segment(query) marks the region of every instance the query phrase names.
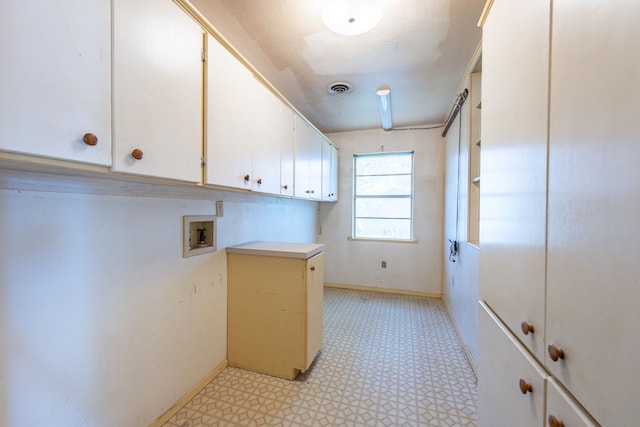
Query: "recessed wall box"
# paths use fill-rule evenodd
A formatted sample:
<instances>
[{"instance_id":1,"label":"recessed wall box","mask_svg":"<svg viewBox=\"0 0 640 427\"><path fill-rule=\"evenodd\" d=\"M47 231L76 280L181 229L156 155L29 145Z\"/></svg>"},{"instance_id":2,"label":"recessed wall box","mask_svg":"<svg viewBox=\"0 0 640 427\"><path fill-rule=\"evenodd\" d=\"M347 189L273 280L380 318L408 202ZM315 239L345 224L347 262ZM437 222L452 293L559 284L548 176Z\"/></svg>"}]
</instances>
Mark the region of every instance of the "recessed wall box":
<instances>
[{"instance_id":1,"label":"recessed wall box","mask_svg":"<svg viewBox=\"0 0 640 427\"><path fill-rule=\"evenodd\" d=\"M183 216L183 257L188 257L216 251L216 222L214 216Z\"/></svg>"}]
</instances>

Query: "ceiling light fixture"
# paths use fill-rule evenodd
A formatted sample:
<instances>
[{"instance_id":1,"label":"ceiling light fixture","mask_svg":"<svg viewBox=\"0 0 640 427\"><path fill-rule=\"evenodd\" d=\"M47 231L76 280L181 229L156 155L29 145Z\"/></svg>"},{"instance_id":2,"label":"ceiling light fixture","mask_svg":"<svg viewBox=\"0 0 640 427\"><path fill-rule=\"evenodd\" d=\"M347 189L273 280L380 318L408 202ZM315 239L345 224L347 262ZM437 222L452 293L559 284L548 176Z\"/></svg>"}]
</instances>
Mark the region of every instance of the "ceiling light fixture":
<instances>
[{"instance_id":1,"label":"ceiling light fixture","mask_svg":"<svg viewBox=\"0 0 640 427\"><path fill-rule=\"evenodd\" d=\"M329 0L324 3L321 14L323 22L327 28L336 33L344 35L357 35L365 33L373 29L382 19L384 11L384 7L381 0Z\"/></svg>"},{"instance_id":2,"label":"ceiling light fixture","mask_svg":"<svg viewBox=\"0 0 640 427\"><path fill-rule=\"evenodd\" d=\"M383 130L390 130L392 127L391 109L390 88L382 88L375 91L378 96L378 100L381 117L382 125Z\"/></svg>"}]
</instances>

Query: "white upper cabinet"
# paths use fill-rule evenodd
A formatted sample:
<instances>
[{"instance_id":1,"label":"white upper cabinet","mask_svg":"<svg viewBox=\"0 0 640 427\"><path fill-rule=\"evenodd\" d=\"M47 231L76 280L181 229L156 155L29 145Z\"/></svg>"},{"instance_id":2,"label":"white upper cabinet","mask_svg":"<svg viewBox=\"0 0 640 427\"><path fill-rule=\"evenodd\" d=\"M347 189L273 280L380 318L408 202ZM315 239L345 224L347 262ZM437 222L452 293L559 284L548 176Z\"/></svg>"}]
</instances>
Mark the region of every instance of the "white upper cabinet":
<instances>
[{"instance_id":1,"label":"white upper cabinet","mask_svg":"<svg viewBox=\"0 0 640 427\"><path fill-rule=\"evenodd\" d=\"M338 152L335 146L332 145L329 140L323 138L322 147L322 201L337 201L338 193L338 187L337 183L338 175Z\"/></svg>"},{"instance_id":2,"label":"white upper cabinet","mask_svg":"<svg viewBox=\"0 0 640 427\"><path fill-rule=\"evenodd\" d=\"M202 29L171 0L113 0L113 107L114 133L113 170L115 171L195 182L201 182L202 130Z\"/></svg>"},{"instance_id":3,"label":"white upper cabinet","mask_svg":"<svg viewBox=\"0 0 640 427\"><path fill-rule=\"evenodd\" d=\"M295 117L295 186L294 193L295 197L317 200L321 200L322 174L322 136L306 121L296 114Z\"/></svg>"},{"instance_id":4,"label":"white upper cabinet","mask_svg":"<svg viewBox=\"0 0 640 427\"><path fill-rule=\"evenodd\" d=\"M3 0L0 5L0 150L108 166L111 162L111 74L110 1L85 0L43 1L27 2L16 0Z\"/></svg>"},{"instance_id":5,"label":"white upper cabinet","mask_svg":"<svg viewBox=\"0 0 640 427\"><path fill-rule=\"evenodd\" d=\"M634 80L640 73L640 57L638 53L640 1L616 1L582 0L578 2L554 1L551 73L551 97L549 169L547 318L546 330L547 342L563 349L565 358L554 362L548 354L544 363L600 424L610 426L637 425L640 340L637 328L640 323L640 264L637 258L637 246L640 239L640 167L640 129L638 125L640 89Z\"/></svg>"},{"instance_id":6,"label":"white upper cabinet","mask_svg":"<svg viewBox=\"0 0 640 427\"><path fill-rule=\"evenodd\" d=\"M283 106L281 101L254 77L253 73L247 68L230 52L213 37L208 36L207 64L206 119L206 183L210 184L273 194L280 194L280 146L282 138L282 122Z\"/></svg>"},{"instance_id":7,"label":"white upper cabinet","mask_svg":"<svg viewBox=\"0 0 640 427\"><path fill-rule=\"evenodd\" d=\"M550 1L495 0L483 28L482 79L481 177L480 234L482 241L480 256L480 295L524 344L542 361L544 355L546 212L546 177ZM521 327L523 321L534 330L525 335Z\"/></svg>"},{"instance_id":8,"label":"white upper cabinet","mask_svg":"<svg viewBox=\"0 0 640 427\"><path fill-rule=\"evenodd\" d=\"M282 125L281 156L280 161L281 169L280 194L284 196L293 196L294 192L294 163L295 147L294 124L294 113L292 109L283 104Z\"/></svg>"}]
</instances>

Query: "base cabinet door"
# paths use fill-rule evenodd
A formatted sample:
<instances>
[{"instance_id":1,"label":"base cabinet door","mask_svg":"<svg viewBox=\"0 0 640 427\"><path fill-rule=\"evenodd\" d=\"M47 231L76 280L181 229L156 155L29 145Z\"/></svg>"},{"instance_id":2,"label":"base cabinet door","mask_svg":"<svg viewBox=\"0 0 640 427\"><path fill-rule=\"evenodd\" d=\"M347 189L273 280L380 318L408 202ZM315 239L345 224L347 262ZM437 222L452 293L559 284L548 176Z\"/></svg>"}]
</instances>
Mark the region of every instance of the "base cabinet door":
<instances>
[{"instance_id":1,"label":"base cabinet door","mask_svg":"<svg viewBox=\"0 0 640 427\"><path fill-rule=\"evenodd\" d=\"M306 344L305 365L304 370L308 369L321 347L323 335L323 300L324 278L324 253L320 253L307 260L305 269L306 277L306 319Z\"/></svg>"},{"instance_id":2,"label":"base cabinet door","mask_svg":"<svg viewBox=\"0 0 640 427\"><path fill-rule=\"evenodd\" d=\"M551 379L548 384L547 395L547 414L545 426L552 427L596 427L598 426L579 406L563 389L556 379ZM632 424L624 424L627 425L634 425Z\"/></svg>"},{"instance_id":3,"label":"base cabinet door","mask_svg":"<svg viewBox=\"0 0 640 427\"><path fill-rule=\"evenodd\" d=\"M545 413L545 390L548 376L522 345L515 339L501 322L484 303L480 303L479 316L479 347L478 418L480 427L514 426L523 427L539 427L543 425Z\"/></svg>"},{"instance_id":4,"label":"base cabinet door","mask_svg":"<svg viewBox=\"0 0 640 427\"><path fill-rule=\"evenodd\" d=\"M0 150L106 166L111 165L111 74L110 1L87 0L42 1L28 2L16 0L3 0L0 4L0 129Z\"/></svg>"}]
</instances>

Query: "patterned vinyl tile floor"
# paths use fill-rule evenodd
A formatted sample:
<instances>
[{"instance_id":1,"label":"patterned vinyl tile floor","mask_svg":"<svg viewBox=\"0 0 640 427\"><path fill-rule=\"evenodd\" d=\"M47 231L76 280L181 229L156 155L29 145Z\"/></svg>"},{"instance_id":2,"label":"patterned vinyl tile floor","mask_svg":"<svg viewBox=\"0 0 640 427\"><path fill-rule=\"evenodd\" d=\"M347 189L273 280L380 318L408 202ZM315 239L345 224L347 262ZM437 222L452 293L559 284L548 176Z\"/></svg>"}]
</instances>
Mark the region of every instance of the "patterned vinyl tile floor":
<instances>
[{"instance_id":1,"label":"patterned vinyl tile floor","mask_svg":"<svg viewBox=\"0 0 640 427\"><path fill-rule=\"evenodd\" d=\"M476 378L441 300L411 296L330 288L325 288L324 303L324 329L323 346L311 369L291 381L229 367L210 383L171 419L164 427L242 426L476 426Z\"/></svg>"}]
</instances>

